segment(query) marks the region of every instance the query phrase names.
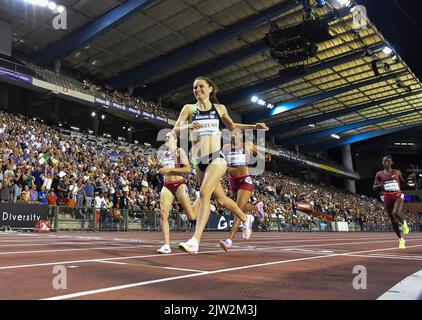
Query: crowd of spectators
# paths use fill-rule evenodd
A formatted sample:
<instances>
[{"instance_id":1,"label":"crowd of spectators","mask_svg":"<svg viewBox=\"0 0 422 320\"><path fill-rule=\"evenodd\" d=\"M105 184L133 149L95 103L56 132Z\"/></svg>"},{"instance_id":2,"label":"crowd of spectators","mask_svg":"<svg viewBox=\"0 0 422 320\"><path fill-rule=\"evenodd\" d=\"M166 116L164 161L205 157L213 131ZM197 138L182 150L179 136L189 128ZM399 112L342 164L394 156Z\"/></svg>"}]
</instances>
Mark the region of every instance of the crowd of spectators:
<instances>
[{"instance_id":1,"label":"crowd of spectators","mask_svg":"<svg viewBox=\"0 0 422 320\"><path fill-rule=\"evenodd\" d=\"M130 106L139 110L151 113L174 120L178 118L178 113L174 110L168 107L162 106L161 104L146 100L133 94L133 88L130 88L126 91L118 91L106 86L100 85L96 82L94 80L84 79L81 74L73 74L67 70L65 71L60 67L54 70L47 67L40 67L33 62L23 58L19 58L24 64L33 69L37 76L46 77L48 81L52 81L56 84L69 86L73 90L78 91L95 96L104 100L110 100L117 103Z\"/></svg>"},{"instance_id":2,"label":"crowd of spectators","mask_svg":"<svg viewBox=\"0 0 422 320\"><path fill-rule=\"evenodd\" d=\"M91 137L52 128L38 121L19 115L12 115L0 111L0 201L5 202L36 203L74 207L94 207L98 209L128 209L134 212L151 211L159 212L159 195L164 179L147 161L148 153L153 150L140 145L122 144L98 137ZM349 193L321 184L316 184L278 172L267 172L254 178L256 189L252 199L253 203L262 202L268 219L280 219L282 223L298 223L311 222L315 219L312 214L301 215L297 209L297 203L305 203L311 205L311 210L330 216L336 221L361 222L367 225L388 223L388 218L383 212L383 205L375 199ZM188 178L189 190L192 201L198 196L200 184L193 173ZM225 209L212 200L212 210L216 213L225 213ZM173 214L184 211L176 203L171 210ZM227 175L223 180L223 185L230 196ZM416 221L419 217L405 214L410 223Z\"/></svg>"},{"instance_id":3,"label":"crowd of spectators","mask_svg":"<svg viewBox=\"0 0 422 320\"><path fill-rule=\"evenodd\" d=\"M166 117L174 120L178 118L178 113L172 109L161 106L161 105L151 101L147 101L139 97L133 95L133 90L129 90L125 92L114 90L107 88L103 88L100 86L95 84L90 81L85 79L83 82L83 86L86 91L95 96L105 100L110 100L123 105L129 105L140 110Z\"/></svg>"}]
</instances>

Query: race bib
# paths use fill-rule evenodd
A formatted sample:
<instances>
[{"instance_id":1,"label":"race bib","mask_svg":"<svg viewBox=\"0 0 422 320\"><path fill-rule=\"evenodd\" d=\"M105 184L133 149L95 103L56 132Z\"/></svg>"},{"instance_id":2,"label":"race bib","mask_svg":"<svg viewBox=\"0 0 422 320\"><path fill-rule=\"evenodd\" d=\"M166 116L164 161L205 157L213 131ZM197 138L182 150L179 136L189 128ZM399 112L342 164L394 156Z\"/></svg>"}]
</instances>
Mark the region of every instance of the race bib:
<instances>
[{"instance_id":1,"label":"race bib","mask_svg":"<svg viewBox=\"0 0 422 320\"><path fill-rule=\"evenodd\" d=\"M172 159L163 159L162 162L162 166L165 168L175 168L176 166L175 161Z\"/></svg>"},{"instance_id":2,"label":"race bib","mask_svg":"<svg viewBox=\"0 0 422 320\"><path fill-rule=\"evenodd\" d=\"M386 181L384 184L384 190L387 192L393 192L400 191L400 189L399 185L397 181L393 180L394 181Z\"/></svg>"},{"instance_id":3,"label":"race bib","mask_svg":"<svg viewBox=\"0 0 422 320\"><path fill-rule=\"evenodd\" d=\"M193 134L196 136L201 136L218 135L220 134L219 125L219 119L206 119L202 120L195 120L198 122L202 125L202 127L198 129L193 130Z\"/></svg>"},{"instance_id":4,"label":"race bib","mask_svg":"<svg viewBox=\"0 0 422 320\"><path fill-rule=\"evenodd\" d=\"M227 158L227 162L229 166L245 166L247 165L246 160L246 155L243 153L229 153L226 158Z\"/></svg>"}]
</instances>

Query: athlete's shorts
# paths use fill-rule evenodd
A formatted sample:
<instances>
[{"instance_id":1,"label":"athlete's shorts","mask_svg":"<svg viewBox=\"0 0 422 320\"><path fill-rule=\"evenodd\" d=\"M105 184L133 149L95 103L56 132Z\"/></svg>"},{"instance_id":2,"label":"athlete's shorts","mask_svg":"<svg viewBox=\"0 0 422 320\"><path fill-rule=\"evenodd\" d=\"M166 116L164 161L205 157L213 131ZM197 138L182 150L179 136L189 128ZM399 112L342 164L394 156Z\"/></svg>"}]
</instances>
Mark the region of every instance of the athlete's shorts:
<instances>
[{"instance_id":1,"label":"athlete's shorts","mask_svg":"<svg viewBox=\"0 0 422 320\"><path fill-rule=\"evenodd\" d=\"M252 192L254 189L254 185L253 180L251 176L245 176L241 177L230 177L230 188L233 193L237 192L240 189L250 191Z\"/></svg>"},{"instance_id":2,"label":"athlete's shorts","mask_svg":"<svg viewBox=\"0 0 422 320\"><path fill-rule=\"evenodd\" d=\"M224 158L223 153L222 155L221 151L217 151L213 153L201 158L195 160L194 164L194 168L198 170L199 169L200 171L205 173L205 172L207 168L212 162L214 160L218 158Z\"/></svg>"},{"instance_id":3,"label":"athlete's shorts","mask_svg":"<svg viewBox=\"0 0 422 320\"><path fill-rule=\"evenodd\" d=\"M400 192L395 192L393 193L384 193L383 199L384 203L384 207L387 212L391 212L393 210L395 201L399 199L404 199L404 194Z\"/></svg>"},{"instance_id":4,"label":"athlete's shorts","mask_svg":"<svg viewBox=\"0 0 422 320\"><path fill-rule=\"evenodd\" d=\"M184 185L182 184L187 184L186 178L181 180L175 181L165 181L164 183L164 187L165 187L175 196L176 196L176 192L179 186Z\"/></svg>"}]
</instances>

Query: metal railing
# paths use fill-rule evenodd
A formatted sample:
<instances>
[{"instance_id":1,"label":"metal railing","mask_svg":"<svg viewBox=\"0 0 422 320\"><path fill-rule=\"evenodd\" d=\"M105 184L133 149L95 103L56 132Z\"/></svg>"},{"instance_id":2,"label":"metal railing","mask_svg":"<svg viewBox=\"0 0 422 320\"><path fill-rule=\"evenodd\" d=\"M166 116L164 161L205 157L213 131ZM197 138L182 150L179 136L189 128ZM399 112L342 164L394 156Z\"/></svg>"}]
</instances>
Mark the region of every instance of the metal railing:
<instances>
[{"instance_id":1,"label":"metal railing","mask_svg":"<svg viewBox=\"0 0 422 320\"><path fill-rule=\"evenodd\" d=\"M31 68L24 65L20 64L0 58L0 67L3 68L16 72L17 72L34 77L36 77L37 74L36 71Z\"/></svg>"},{"instance_id":2,"label":"metal railing","mask_svg":"<svg viewBox=\"0 0 422 320\"><path fill-rule=\"evenodd\" d=\"M67 207L56 206L50 207L49 214L52 230L57 231L157 231L161 231L160 212L147 210L137 210L137 211L122 209L100 209L80 207ZM279 218L265 218L258 226L258 232L335 232L332 223L318 220L312 220L304 222L287 222L283 219ZM170 229L173 232L179 232L194 231L195 225L187 220L184 215L175 214L171 214L169 219ZM360 224L353 222L348 224L349 229L348 232L393 232L392 228L390 224L370 225L363 225L363 230ZM422 223L409 223L410 231L422 231ZM223 229L224 233L229 229Z\"/></svg>"},{"instance_id":3,"label":"metal railing","mask_svg":"<svg viewBox=\"0 0 422 320\"><path fill-rule=\"evenodd\" d=\"M157 231L161 230L160 213L148 210L136 210L138 211L124 209L108 208L99 209L84 207L73 207L55 206L49 208L49 219L53 230L58 231L70 230L89 231ZM170 215L169 222L171 231L190 231L194 230L194 225L179 215Z\"/></svg>"}]
</instances>

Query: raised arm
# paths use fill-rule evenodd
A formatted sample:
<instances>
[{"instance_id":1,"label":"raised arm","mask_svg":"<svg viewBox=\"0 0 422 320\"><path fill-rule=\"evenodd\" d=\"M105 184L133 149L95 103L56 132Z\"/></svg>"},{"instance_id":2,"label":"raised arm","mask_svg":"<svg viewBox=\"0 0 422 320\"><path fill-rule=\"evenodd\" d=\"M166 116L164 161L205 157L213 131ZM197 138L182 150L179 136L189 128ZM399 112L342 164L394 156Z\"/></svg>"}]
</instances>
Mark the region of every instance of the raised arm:
<instances>
[{"instance_id":1,"label":"raised arm","mask_svg":"<svg viewBox=\"0 0 422 320\"><path fill-rule=\"evenodd\" d=\"M265 130L265 131L269 130L265 123L248 124L244 124L236 123L232 120L227 111L227 108L223 105L218 105L220 117L221 117L222 121L226 127L230 130L238 129L243 130L251 129L254 130Z\"/></svg>"}]
</instances>

